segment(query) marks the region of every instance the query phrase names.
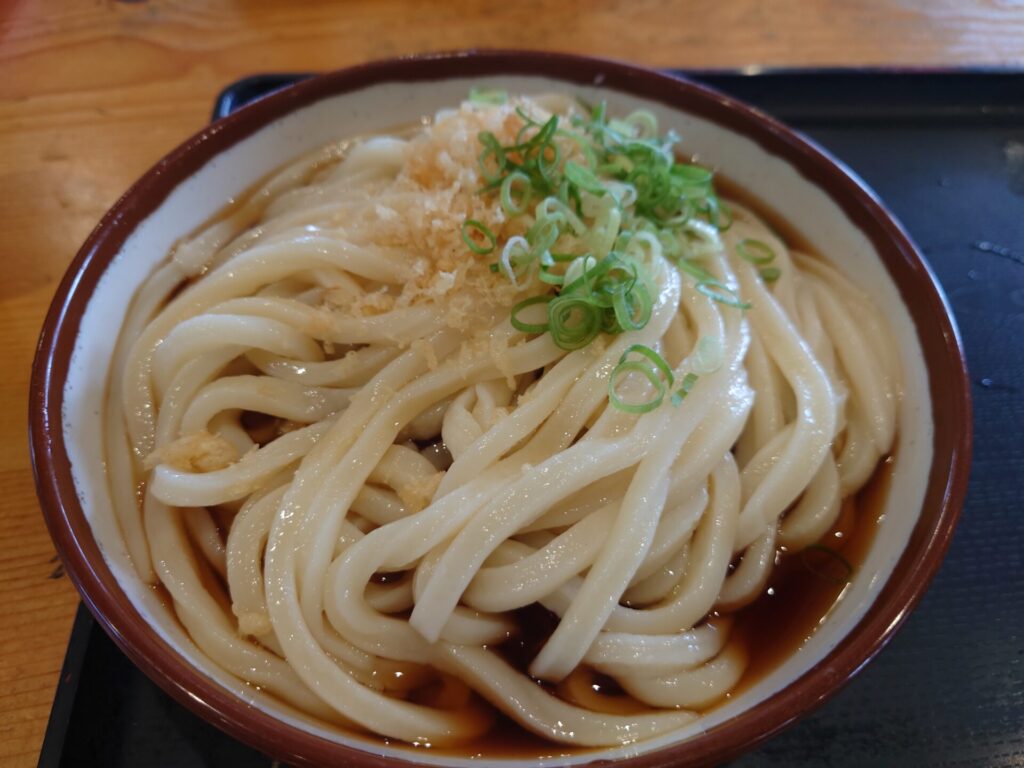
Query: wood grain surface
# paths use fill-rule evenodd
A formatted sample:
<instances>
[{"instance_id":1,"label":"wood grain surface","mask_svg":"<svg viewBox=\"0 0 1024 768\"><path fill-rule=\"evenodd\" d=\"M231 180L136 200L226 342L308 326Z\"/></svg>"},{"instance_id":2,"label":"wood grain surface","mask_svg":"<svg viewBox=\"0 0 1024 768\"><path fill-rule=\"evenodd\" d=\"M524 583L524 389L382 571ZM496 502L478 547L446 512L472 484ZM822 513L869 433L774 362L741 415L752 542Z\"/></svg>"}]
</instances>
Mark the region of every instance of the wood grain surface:
<instances>
[{"instance_id":1,"label":"wood grain surface","mask_svg":"<svg viewBox=\"0 0 1024 768\"><path fill-rule=\"evenodd\" d=\"M651 66L704 67L909 65L1024 65L1024 4L1018 0L870 0L862 3L845 0L641 0L517 0L513 2L406 0L311 2L168 0L113 2L109 0L0 1L0 346L4 351L4 375L0 377L0 617L0 765L25 767L36 763L78 596L57 561L35 497L26 439L27 387L36 337L54 288L76 250L109 205L149 166L205 123L215 94L229 81L254 72L321 70L410 52L475 47L558 49L624 59Z\"/></svg>"}]
</instances>

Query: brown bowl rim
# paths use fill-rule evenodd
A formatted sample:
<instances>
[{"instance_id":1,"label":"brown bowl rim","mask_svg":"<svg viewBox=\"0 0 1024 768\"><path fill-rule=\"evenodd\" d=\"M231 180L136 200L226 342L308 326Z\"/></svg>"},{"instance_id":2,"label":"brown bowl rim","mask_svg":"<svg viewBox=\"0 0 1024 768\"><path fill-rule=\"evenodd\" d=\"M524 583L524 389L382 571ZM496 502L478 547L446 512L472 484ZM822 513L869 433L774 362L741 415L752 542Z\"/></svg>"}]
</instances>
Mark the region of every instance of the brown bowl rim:
<instances>
[{"instance_id":1,"label":"brown bowl rim","mask_svg":"<svg viewBox=\"0 0 1024 768\"><path fill-rule=\"evenodd\" d=\"M695 766L723 761L767 739L830 697L887 643L922 596L946 553L966 493L972 442L970 393L966 364L956 325L939 284L904 230L865 184L824 150L762 112L698 83L624 63L571 54L518 51L475 50L404 57L359 65L314 77L268 96L199 131L146 172L104 216L69 266L45 318L33 366L29 408L30 445L38 496L49 531L70 576L96 620L133 662L176 700L231 735L287 762L306 764L348 763L371 768L416 764L414 753L406 761L351 748L295 728L245 703L189 665L151 630L120 588L103 559L79 503L63 438L63 388L83 311L103 271L134 228L183 180L220 152L288 112L332 96L384 82L424 82L485 75L542 75L577 84L595 84L643 96L703 117L743 135L793 165L804 177L824 189L876 248L914 321L929 373L934 429L934 453L921 515L890 578L858 624L819 663L771 697L739 715L683 742L615 763L624 767Z\"/></svg>"}]
</instances>

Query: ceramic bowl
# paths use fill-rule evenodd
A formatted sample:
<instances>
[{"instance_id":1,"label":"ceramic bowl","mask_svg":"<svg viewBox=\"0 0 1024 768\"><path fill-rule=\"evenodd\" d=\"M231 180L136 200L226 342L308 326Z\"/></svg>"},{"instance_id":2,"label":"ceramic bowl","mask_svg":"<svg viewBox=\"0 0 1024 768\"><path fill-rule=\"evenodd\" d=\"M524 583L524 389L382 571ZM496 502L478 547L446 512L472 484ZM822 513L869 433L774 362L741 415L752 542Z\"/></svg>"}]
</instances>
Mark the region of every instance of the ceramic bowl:
<instances>
[{"instance_id":1,"label":"ceramic bowl","mask_svg":"<svg viewBox=\"0 0 1024 768\"><path fill-rule=\"evenodd\" d=\"M99 442L101 407L113 345L130 297L173 244L278 165L331 140L409 123L464 98L471 87L496 87L523 93L567 91L588 100L606 99L614 113L644 107L681 134L684 148L769 205L813 247L874 296L894 334L905 375L893 474L875 541L840 602L798 653L689 727L652 741L545 761L583 765L595 760L620 760L622 766L701 765L722 760L770 736L830 696L886 644L920 598L947 548L966 489L971 435L970 406L963 356L952 317L932 273L899 224L860 179L818 147L761 112L697 84L624 64L567 55L514 52L468 52L379 62L327 74L277 92L207 127L155 164L104 217L69 267L46 318L36 358L31 391L31 443L42 510L65 566L97 620L140 668L181 703L234 736L289 763L371 766L478 764L470 760L366 740L318 726L213 667L152 592L133 573L110 509ZM485 755L487 765L525 764Z\"/></svg>"}]
</instances>

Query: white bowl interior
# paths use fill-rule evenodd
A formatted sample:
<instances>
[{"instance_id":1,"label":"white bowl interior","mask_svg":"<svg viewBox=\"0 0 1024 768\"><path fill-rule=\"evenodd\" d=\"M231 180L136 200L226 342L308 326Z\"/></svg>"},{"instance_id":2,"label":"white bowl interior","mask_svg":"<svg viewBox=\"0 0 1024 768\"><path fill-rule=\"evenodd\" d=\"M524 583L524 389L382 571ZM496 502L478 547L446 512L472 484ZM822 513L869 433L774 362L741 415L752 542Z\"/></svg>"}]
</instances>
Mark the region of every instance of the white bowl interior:
<instances>
[{"instance_id":1,"label":"white bowl interior","mask_svg":"<svg viewBox=\"0 0 1024 768\"><path fill-rule=\"evenodd\" d=\"M903 401L899 419L899 445L892 481L873 546L842 599L809 641L778 668L700 720L676 732L642 744L579 755L566 762L577 763L643 753L686 738L725 721L773 695L814 666L855 626L881 590L905 547L923 501L932 455L932 426L928 376L921 347L910 316L873 246L828 196L789 165L745 137L683 111L597 85L583 87L544 77L507 76L448 80L429 84L388 83L329 98L285 115L214 158L185 181L135 230L100 280L82 318L65 387L63 426L79 500L108 565L132 603L161 637L196 668L240 698L286 722L329 739L380 754L410 755L403 747L386 747L323 727L222 672L191 642L176 620L134 573L112 512L96 435L101 434L101 410L115 337L131 296L179 237L193 230L233 198L282 163L332 140L406 124L463 100L470 87L484 85L521 93L567 91L591 101L605 97L614 113L643 108L654 112L662 126L675 128L683 138L683 149L706 160L758 199L783 201L778 210L824 257L842 261L837 265L875 298L895 335L904 370L904 391L915 395ZM478 765L478 761L435 756L417 749L416 760L458 765ZM537 765L537 761L493 760L506 766Z\"/></svg>"}]
</instances>

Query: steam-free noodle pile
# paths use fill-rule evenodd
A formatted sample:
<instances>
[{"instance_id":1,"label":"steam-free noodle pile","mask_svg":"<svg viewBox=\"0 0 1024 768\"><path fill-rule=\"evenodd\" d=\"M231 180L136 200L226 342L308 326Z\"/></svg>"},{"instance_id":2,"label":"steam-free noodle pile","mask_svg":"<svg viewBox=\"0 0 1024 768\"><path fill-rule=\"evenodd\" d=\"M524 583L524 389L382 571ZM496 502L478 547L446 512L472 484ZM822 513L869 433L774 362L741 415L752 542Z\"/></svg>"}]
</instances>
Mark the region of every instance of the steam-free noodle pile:
<instances>
[{"instance_id":1,"label":"steam-free noodle pile","mask_svg":"<svg viewBox=\"0 0 1024 768\"><path fill-rule=\"evenodd\" d=\"M476 739L493 725L493 707L549 740L580 746L617 745L675 730L732 689L745 671L746 650L730 638L731 614L761 594L779 549L796 552L819 541L835 523L842 500L863 485L894 442L898 365L878 312L861 291L825 261L790 250L754 213L716 197L710 172L682 160L647 112L616 119L563 97L512 100L488 91L410 131L334 144L293 162L174 251L141 288L130 308L113 359L104 437L111 492L130 555L143 579L163 584L192 640L220 667L318 719L408 742L447 746ZM519 610L537 603L560 618L525 672L509 664L502 645L522 635ZM610 677L622 692L603 693Z\"/></svg>"}]
</instances>

